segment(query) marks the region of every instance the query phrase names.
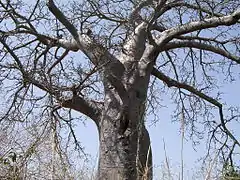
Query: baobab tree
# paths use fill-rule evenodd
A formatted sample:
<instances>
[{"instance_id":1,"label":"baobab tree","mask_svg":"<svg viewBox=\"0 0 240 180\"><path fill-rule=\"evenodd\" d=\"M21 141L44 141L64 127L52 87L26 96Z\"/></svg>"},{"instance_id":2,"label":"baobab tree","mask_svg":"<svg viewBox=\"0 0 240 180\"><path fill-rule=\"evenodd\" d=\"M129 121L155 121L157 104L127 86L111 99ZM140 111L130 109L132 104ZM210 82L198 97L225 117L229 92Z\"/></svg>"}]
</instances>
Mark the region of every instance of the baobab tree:
<instances>
[{"instance_id":1,"label":"baobab tree","mask_svg":"<svg viewBox=\"0 0 240 180\"><path fill-rule=\"evenodd\" d=\"M98 129L100 146L99 153L98 179L152 179L152 161L149 135L144 124L146 120L146 109L154 103L148 100L164 93L164 89L158 93L147 93L156 86L169 87L174 93L173 98L177 104L175 113L176 117L183 116L184 122L188 127L191 137L199 135L198 128L195 124L201 120L208 132L209 138L209 144L219 143L224 161L232 161L233 149L240 145L237 139L226 124L237 120L239 116L237 107L223 106L218 89L218 77L224 77L225 81L232 82L236 75L236 68L240 65L239 40L239 23L240 16L239 1L217 1L197 0L193 1L173 0L136 0L67 1L39 0L35 2L1 0L0 5L1 19L1 60L0 64L1 72L1 79L4 95L9 99L2 116L2 122L15 121L24 121L30 118L33 111L42 111L42 116L46 109L51 109L51 114L59 124L68 124L74 138L74 131L68 123L72 121L61 115L62 110L70 109L82 113L94 121ZM213 118L212 112L218 111L218 116Z\"/></svg>"}]
</instances>

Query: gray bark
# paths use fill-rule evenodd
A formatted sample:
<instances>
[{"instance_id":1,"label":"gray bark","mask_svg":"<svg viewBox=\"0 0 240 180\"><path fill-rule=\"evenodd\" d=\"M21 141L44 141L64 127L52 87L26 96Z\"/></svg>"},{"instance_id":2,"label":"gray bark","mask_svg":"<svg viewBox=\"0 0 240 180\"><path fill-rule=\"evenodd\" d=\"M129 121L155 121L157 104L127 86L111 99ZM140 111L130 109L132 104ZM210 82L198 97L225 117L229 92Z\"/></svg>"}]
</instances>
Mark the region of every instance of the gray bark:
<instances>
[{"instance_id":1,"label":"gray bark","mask_svg":"<svg viewBox=\"0 0 240 180\"><path fill-rule=\"evenodd\" d=\"M145 79L138 76L127 92L129 98L127 102L123 102L118 94L120 94L110 85L105 85L106 94L103 112L102 113L102 117L99 126L100 148L100 153L98 179L102 180L107 179L142 179L142 176L147 175L147 179L151 179L152 173L151 167L152 165L152 160L150 146L150 139L141 116L145 110L145 104L147 88L141 87L137 80L137 79L148 84L149 79ZM139 153L138 150L138 145L140 145ZM148 168L147 172L144 171ZM137 158L137 157L139 157L139 162Z\"/></svg>"},{"instance_id":2,"label":"gray bark","mask_svg":"<svg viewBox=\"0 0 240 180\"><path fill-rule=\"evenodd\" d=\"M125 87L124 90L118 86L114 86L114 83L107 78L104 79L105 99L102 115L99 126L100 148L100 157L99 162L98 177L100 180L107 179L127 179L131 180L136 179L152 179L152 158L149 135L145 127L144 122L145 102L146 102L147 92L150 77L154 62L153 61L154 57L150 48L146 48L143 54L137 63L131 60L131 56L125 57L124 71L122 75L120 83Z\"/></svg>"},{"instance_id":3,"label":"gray bark","mask_svg":"<svg viewBox=\"0 0 240 180\"><path fill-rule=\"evenodd\" d=\"M123 53L118 57L113 56L101 45L86 35L80 35L75 28L55 5L53 1L49 0L48 5L49 9L69 31L73 37L72 41L60 40L56 42L61 46L76 51L81 49L94 65L102 67L100 72L104 86L105 97L104 102L99 109L97 103L75 96L68 100L62 101L62 106L74 109L86 115L94 120L98 128L100 145L100 152L98 174L97 179L102 180L106 179L111 180L130 179L128 180L141 179L151 179L152 175L152 161L150 145L150 139L147 131L144 125L144 119L145 105L149 81L154 62L149 53L152 49L146 48L147 28L147 23L140 23L129 37L123 48ZM147 172L143 171L147 168Z\"/></svg>"},{"instance_id":4,"label":"gray bark","mask_svg":"<svg viewBox=\"0 0 240 180\"><path fill-rule=\"evenodd\" d=\"M240 17L240 9L229 15L205 19L202 21L191 22L168 29L164 27L154 27L153 22L165 12L169 9L180 6L187 6L187 3L167 3L163 1L155 7L161 10L156 12L149 22L143 21L139 13L143 7L148 5L150 2L145 1L141 3L132 11L129 21L129 25L134 28L133 33L128 38L122 49L123 53L118 57L112 54L100 44L87 35L80 35L77 30L54 4L53 0L48 0L48 5L49 9L68 30L74 38L70 41L62 39L55 42L60 46L73 51L81 50L95 66L102 66L101 73L104 86L105 97L104 102L99 109L98 103L78 97L62 102L62 106L75 109L93 119L97 125L99 130L100 152L98 174L98 180L119 180L152 179L152 160L149 135L144 125L144 116L148 86L151 73L168 84L169 86L184 87L191 92L199 92L192 88L179 84L156 70L152 71L156 59L159 53L172 49L182 47L193 47L213 52L222 55L239 63L239 60L224 50L205 43L198 43L188 39L184 35L198 30L222 26L228 26L237 23ZM151 28L161 31L161 37L156 37L152 36L149 31ZM175 41L175 38L182 39L186 41ZM195 6L188 6L193 9L200 8ZM208 11L203 9L202 11L208 13Z\"/></svg>"}]
</instances>

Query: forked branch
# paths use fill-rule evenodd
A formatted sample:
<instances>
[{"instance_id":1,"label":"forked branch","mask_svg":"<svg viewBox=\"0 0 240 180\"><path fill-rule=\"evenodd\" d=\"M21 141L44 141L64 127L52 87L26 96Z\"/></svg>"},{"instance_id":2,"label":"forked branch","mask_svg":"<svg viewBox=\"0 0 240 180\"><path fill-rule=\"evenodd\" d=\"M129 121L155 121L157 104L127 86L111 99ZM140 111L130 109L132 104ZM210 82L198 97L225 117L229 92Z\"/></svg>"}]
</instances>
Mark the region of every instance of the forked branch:
<instances>
[{"instance_id":1,"label":"forked branch","mask_svg":"<svg viewBox=\"0 0 240 180\"><path fill-rule=\"evenodd\" d=\"M79 48L91 61L94 65L100 65L105 63L109 61L110 60L116 62L117 62L117 59L105 48L99 43L95 40L86 34L80 34L75 27L60 10L56 5L55 5L53 0L48 0L47 5L49 9L52 13L67 29L71 34L73 37ZM74 41L72 41L72 44L74 44Z\"/></svg>"},{"instance_id":2,"label":"forked branch","mask_svg":"<svg viewBox=\"0 0 240 180\"><path fill-rule=\"evenodd\" d=\"M161 36L157 41L158 45L162 46L163 45L172 40L173 38L178 36L181 35L193 32L199 30L221 26L229 26L234 24L237 23L240 18L240 9L239 9L232 13L232 14L220 17L216 17L205 19L201 21L197 21L191 22L178 26L171 28L167 30L163 31Z\"/></svg>"},{"instance_id":3,"label":"forked branch","mask_svg":"<svg viewBox=\"0 0 240 180\"><path fill-rule=\"evenodd\" d=\"M173 49L180 48L184 48L186 47L199 49L209 51L217 54L222 55L222 56L232 60L233 61L239 64L240 64L240 57L235 56L224 49L206 43L198 42L190 40L186 40L184 41L175 41L167 43L165 46L159 46L158 49L159 52L166 51Z\"/></svg>"},{"instance_id":4,"label":"forked branch","mask_svg":"<svg viewBox=\"0 0 240 180\"><path fill-rule=\"evenodd\" d=\"M240 146L240 144L239 142L228 129L224 120L223 111L222 107L223 105L215 99L207 95L193 87L185 83L182 83L175 80L167 76L163 73L155 68L153 68L152 73L152 74L160 80L167 84L168 87L176 87L182 89L184 89L194 94L210 103L214 105L219 109L219 113L221 125L223 128L226 134L239 146Z\"/></svg>"},{"instance_id":5,"label":"forked branch","mask_svg":"<svg viewBox=\"0 0 240 180\"><path fill-rule=\"evenodd\" d=\"M61 106L66 108L70 108L82 113L91 118L96 124L98 127L99 123L98 125L101 115L101 111L103 104L100 102L89 100L87 100L79 96L74 95L71 99L66 100L62 100Z\"/></svg>"}]
</instances>

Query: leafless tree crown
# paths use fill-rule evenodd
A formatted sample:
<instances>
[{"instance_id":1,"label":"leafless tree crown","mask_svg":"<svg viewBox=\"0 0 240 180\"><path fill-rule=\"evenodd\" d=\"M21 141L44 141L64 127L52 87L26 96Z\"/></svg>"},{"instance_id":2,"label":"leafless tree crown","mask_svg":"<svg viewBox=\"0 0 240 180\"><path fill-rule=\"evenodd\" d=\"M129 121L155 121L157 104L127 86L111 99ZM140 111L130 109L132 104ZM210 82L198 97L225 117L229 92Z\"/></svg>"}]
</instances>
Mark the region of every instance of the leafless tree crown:
<instances>
[{"instance_id":1,"label":"leafless tree crown","mask_svg":"<svg viewBox=\"0 0 240 180\"><path fill-rule=\"evenodd\" d=\"M14 147L22 154L22 162L29 160L33 153L57 125L58 130L54 131L59 149L63 153L64 146L68 146L69 142L75 142L78 148L82 149L74 133L74 127L76 116L72 116L73 109L80 112L98 123L104 100L103 76L108 75L107 79L112 83L122 97L128 87L121 86L123 79L119 79L124 69L128 69L130 65L141 67L154 62L154 66L151 70L151 80L148 92L148 114L157 114L157 109L165 105L161 98L171 98L176 105L176 109L173 113L173 118L179 120L183 115L186 129L194 144L198 143L200 139L207 136L209 153L215 144L218 149L224 161L232 163L235 152L235 148L240 146L239 138L234 135L228 124L239 125L239 107L229 105L227 100L222 99L222 92L220 87L228 83L239 82L240 46L239 22L240 16L240 2L236 0L223 1L219 0L210 1L204 0L145 0L103 0L61 1L45 0L29 1L11 0L0 0L0 72L1 106L0 116L1 132L0 138L10 143L0 150L0 157ZM61 147L61 136L66 132L70 135L63 138ZM131 76L132 72L128 71L127 77ZM67 158L62 157L63 161L67 163ZM17 137L21 135L22 140Z\"/></svg>"}]
</instances>

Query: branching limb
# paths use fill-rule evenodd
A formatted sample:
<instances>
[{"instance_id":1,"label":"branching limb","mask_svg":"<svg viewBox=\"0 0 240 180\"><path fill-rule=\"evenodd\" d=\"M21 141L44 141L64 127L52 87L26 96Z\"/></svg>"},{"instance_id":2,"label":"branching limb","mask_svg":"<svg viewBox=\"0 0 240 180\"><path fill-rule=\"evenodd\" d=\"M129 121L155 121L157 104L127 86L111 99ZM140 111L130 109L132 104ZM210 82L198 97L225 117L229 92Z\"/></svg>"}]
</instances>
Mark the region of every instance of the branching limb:
<instances>
[{"instance_id":1,"label":"branching limb","mask_svg":"<svg viewBox=\"0 0 240 180\"><path fill-rule=\"evenodd\" d=\"M155 30L161 32L165 31L166 29L167 28L162 25L160 25L155 23L151 25L149 30Z\"/></svg>"},{"instance_id":2,"label":"branching limb","mask_svg":"<svg viewBox=\"0 0 240 180\"><path fill-rule=\"evenodd\" d=\"M180 7L185 7L190 9L194 9L195 10L200 11L209 15L215 16L217 17L221 17L222 15L223 14L213 12L199 5L195 5L187 3L188 2L180 1L176 1L178 2L170 3L168 5L169 8Z\"/></svg>"},{"instance_id":3,"label":"branching limb","mask_svg":"<svg viewBox=\"0 0 240 180\"><path fill-rule=\"evenodd\" d=\"M65 52L58 58L56 62L54 62L52 66L48 69L47 74L50 74L51 70L64 59L67 55L69 51L70 50L65 50Z\"/></svg>"},{"instance_id":4,"label":"branching limb","mask_svg":"<svg viewBox=\"0 0 240 180\"><path fill-rule=\"evenodd\" d=\"M239 64L240 64L240 57L235 56L227 51L216 46L211 45L209 44L193 41L173 41L168 43L164 46L160 46L158 47L159 52L166 51L177 48L181 48L186 47L199 49L209 51L223 56Z\"/></svg>"},{"instance_id":5,"label":"branching limb","mask_svg":"<svg viewBox=\"0 0 240 180\"><path fill-rule=\"evenodd\" d=\"M146 0L144 1L143 1L134 7L134 8L130 14L129 19L129 24L134 27L135 27L135 23L140 24L143 20L141 16L140 17L140 13L141 9L151 4L152 2L152 0Z\"/></svg>"},{"instance_id":6,"label":"branching limb","mask_svg":"<svg viewBox=\"0 0 240 180\"><path fill-rule=\"evenodd\" d=\"M167 84L168 87L175 87L184 89L195 94L201 98L213 104L218 107L222 106L221 105L218 101L212 98L211 97L206 95L200 91L189 85L184 83L181 83L167 76L163 73L155 68L153 68L152 75L153 75Z\"/></svg>"},{"instance_id":7,"label":"branching limb","mask_svg":"<svg viewBox=\"0 0 240 180\"><path fill-rule=\"evenodd\" d=\"M77 45L76 41L73 40L61 39L56 38L48 36L47 35L36 32L29 29L25 29L28 27L22 26L20 27L18 27L18 29L6 32L1 30L0 31L1 36L5 37L14 36L18 34L28 34L32 35L36 37L38 41L42 42L41 43L50 47L54 47L58 46L71 51L78 51L79 49L78 45ZM35 39L34 41L36 41Z\"/></svg>"},{"instance_id":8,"label":"branching limb","mask_svg":"<svg viewBox=\"0 0 240 180\"><path fill-rule=\"evenodd\" d=\"M99 117L100 117L101 107L101 103L96 102L83 99L83 98L77 96L73 96L71 100L66 100L62 102L62 106L67 108L71 108L76 110L88 116L93 119L96 123L96 125ZM54 96L55 96L59 101L61 97L60 95L59 88L57 88L57 89L50 86L47 82L44 84L38 81L33 78L25 71L23 66L19 58L18 57L11 49L1 37L0 40L0 41L4 46L13 58L15 61L20 71L23 75L24 80L23 81L34 85L40 89Z\"/></svg>"},{"instance_id":9,"label":"branching limb","mask_svg":"<svg viewBox=\"0 0 240 180\"><path fill-rule=\"evenodd\" d=\"M222 126L225 132L233 141L233 142L239 146L240 146L240 143L239 142L234 136L228 129L226 126L226 124L224 120L223 111L222 106L217 107L219 108L219 112L221 123Z\"/></svg>"},{"instance_id":10,"label":"branching limb","mask_svg":"<svg viewBox=\"0 0 240 180\"><path fill-rule=\"evenodd\" d=\"M65 26L72 35L77 43L78 42L79 42L78 32L77 30L72 23L71 24L69 20L67 20L67 19L63 13L58 9L54 3L54 1L52 0L48 0L47 5L49 9L58 20Z\"/></svg>"},{"instance_id":11,"label":"branching limb","mask_svg":"<svg viewBox=\"0 0 240 180\"><path fill-rule=\"evenodd\" d=\"M174 38L180 35L186 34L192 32L199 30L216 27L221 26L229 26L234 24L237 23L240 18L240 9L239 9L232 13L232 14L220 17L216 17L205 19L201 21L198 21L192 22L182 25L163 31L161 36L157 41L158 45L161 46L165 45L166 43L170 41Z\"/></svg>"},{"instance_id":12,"label":"branching limb","mask_svg":"<svg viewBox=\"0 0 240 180\"><path fill-rule=\"evenodd\" d=\"M236 144L240 146L240 144L239 142L228 129L225 124L223 113L222 104L215 99L207 95L193 87L185 83L182 83L175 80L167 76L166 75L155 68L153 68L152 72L152 76L153 75L162 81L166 83L168 87L175 87L179 88L184 89L194 94L210 103L214 105L219 108L219 113L221 124L225 132Z\"/></svg>"},{"instance_id":13,"label":"branching limb","mask_svg":"<svg viewBox=\"0 0 240 180\"><path fill-rule=\"evenodd\" d=\"M5 49L6 47L7 53L8 51L13 58L17 65L19 69L22 74L23 77L27 76L26 75L26 73L21 62L18 57L7 44L5 41L4 37L0 37L0 41L4 47Z\"/></svg>"},{"instance_id":14,"label":"branching limb","mask_svg":"<svg viewBox=\"0 0 240 180\"><path fill-rule=\"evenodd\" d=\"M147 24L143 22L144 23L139 24L135 29L133 33L132 33L128 39L128 40L123 47L123 53L129 56L134 58L135 60L139 60L139 59L142 55L145 48L145 44L147 36Z\"/></svg>"},{"instance_id":15,"label":"branching limb","mask_svg":"<svg viewBox=\"0 0 240 180\"><path fill-rule=\"evenodd\" d=\"M73 94L72 98L66 100L60 95L59 88L54 89L50 87L47 87L47 85L44 85L36 80L32 79L28 80L37 87L44 91L48 92L49 94L54 95L59 102L60 102L62 107L69 108L73 109L84 114L94 120L97 125L98 125L99 118L101 114L102 104L103 103L95 101L91 100L86 99L88 98L83 98L74 94Z\"/></svg>"},{"instance_id":16,"label":"branching limb","mask_svg":"<svg viewBox=\"0 0 240 180\"><path fill-rule=\"evenodd\" d=\"M28 19L30 21L34 14L39 4L40 0L37 0L37 1Z\"/></svg>"},{"instance_id":17,"label":"branching limb","mask_svg":"<svg viewBox=\"0 0 240 180\"><path fill-rule=\"evenodd\" d=\"M108 16L106 12L102 12L101 8L100 10L98 3L97 5L97 1L88 0L88 2L90 5L92 9L92 10L94 13L93 15L98 17L98 18L107 20L108 21L115 22L121 24L127 23L127 21L126 20L119 17L112 17ZM108 8L107 11L109 11ZM113 15L112 13L111 15Z\"/></svg>"},{"instance_id":18,"label":"branching limb","mask_svg":"<svg viewBox=\"0 0 240 180\"><path fill-rule=\"evenodd\" d=\"M98 43L93 39L86 35L80 35L77 31L77 30L67 19L64 15L55 5L53 1L54 0L49 0L47 6L48 4L49 9L53 14L68 30L72 35L74 39L77 43L80 49L87 55L94 65L99 66L105 65L102 72L105 74L109 74L111 75L106 77L110 82L116 89L119 93L120 95L123 89L119 87L124 87L122 86L116 86L116 84L113 84L112 78L110 77L115 77L115 81L117 79L121 79L122 73L124 69L122 64L100 44ZM120 84L122 84L121 81Z\"/></svg>"},{"instance_id":19,"label":"branching limb","mask_svg":"<svg viewBox=\"0 0 240 180\"><path fill-rule=\"evenodd\" d=\"M184 35L186 36L179 36L175 38L181 40L186 40L193 41L195 40L204 42L215 43L222 45L229 43L237 43L240 39L240 38L236 37L237 38L231 38L224 40L218 40L217 37L219 36L217 36L213 38L208 37L194 36L188 36Z\"/></svg>"},{"instance_id":20,"label":"branching limb","mask_svg":"<svg viewBox=\"0 0 240 180\"><path fill-rule=\"evenodd\" d=\"M166 5L167 0L160 0L159 2L154 9L154 12L149 22L150 27L163 13L170 9L171 8Z\"/></svg>"},{"instance_id":21,"label":"branching limb","mask_svg":"<svg viewBox=\"0 0 240 180\"><path fill-rule=\"evenodd\" d=\"M80 50L82 50L85 54L95 66L100 66L104 64L107 66L102 68L105 70L102 72L107 72L114 75L115 76L120 79L123 71L123 65L120 63L118 59L113 56L110 52L95 40L87 35L86 34L82 35L79 34L76 29L56 6L53 1L54 0L48 0L47 6L48 4L49 9L53 14L68 30L72 35L78 46ZM115 69L118 68L118 70ZM118 72L121 71L122 71L122 72Z\"/></svg>"},{"instance_id":22,"label":"branching limb","mask_svg":"<svg viewBox=\"0 0 240 180\"><path fill-rule=\"evenodd\" d=\"M97 126L99 126L98 122L99 122L101 115L101 110L103 106L103 103L100 102L83 99L82 97L74 95L71 99L66 100L62 100L61 106L66 108L70 108L82 113L89 117L93 120L94 120Z\"/></svg>"},{"instance_id":23,"label":"branching limb","mask_svg":"<svg viewBox=\"0 0 240 180\"><path fill-rule=\"evenodd\" d=\"M102 104L101 102L97 102L92 100L88 100L74 94L72 98L65 100L61 97L58 90L59 88L55 90L47 87L37 81L32 79L30 82L42 90L47 92L52 95L56 96L57 100L61 102L61 106L66 108L70 108L82 113L94 120L97 125L98 125L99 118L101 114Z\"/></svg>"},{"instance_id":24,"label":"branching limb","mask_svg":"<svg viewBox=\"0 0 240 180\"><path fill-rule=\"evenodd\" d=\"M207 14L212 15L217 17L221 17L222 15L223 14L215 13L214 13L200 6L193 5L183 1L175 1L168 3L166 3L166 0L163 0L158 3L159 4L155 7L155 11L150 21L149 22L150 26L154 25L155 27L155 28L151 28L156 30L156 26L160 31L161 32L163 31L163 27L160 28L154 24L155 21L163 14L173 8L180 7L185 7L191 9L192 9L203 12Z\"/></svg>"}]
</instances>

